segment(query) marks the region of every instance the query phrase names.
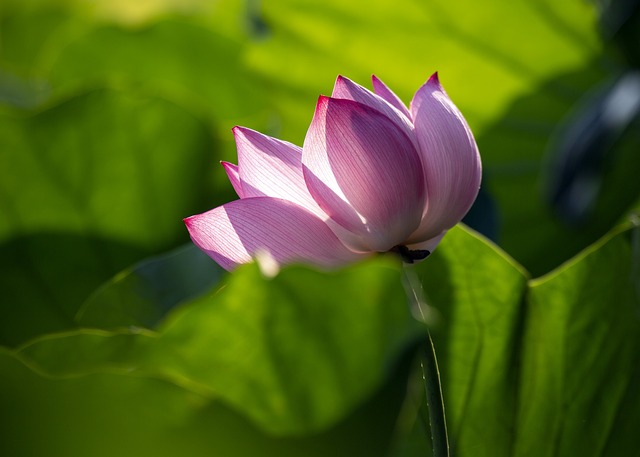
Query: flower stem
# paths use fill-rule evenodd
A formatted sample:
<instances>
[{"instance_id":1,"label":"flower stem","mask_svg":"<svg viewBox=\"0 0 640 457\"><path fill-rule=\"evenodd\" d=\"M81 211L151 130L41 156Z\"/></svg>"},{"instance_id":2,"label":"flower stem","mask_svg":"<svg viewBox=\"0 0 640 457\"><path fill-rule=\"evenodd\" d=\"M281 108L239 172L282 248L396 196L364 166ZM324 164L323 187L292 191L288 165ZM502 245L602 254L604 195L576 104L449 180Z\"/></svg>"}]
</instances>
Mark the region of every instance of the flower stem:
<instances>
[{"instance_id":1,"label":"flower stem","mask_svg":"<svg viewBox=\"0 0 640 457\"><path fill-rule=\"evenodd\" d=\"M421 363L423 378L425 384L426 400L429 418L429 423L432 441L433 457L450 457L449 445L444 404L440 376L435 349L429 330L427 330L428 341L421 351ZM428 309L423 297L421 285L414 272L405 265L404 271L405 287L414 312L419 314L418 318L428 325L429 317L426 313Z\"/></svg>"},{"instance_id":2,"label":"flower stem","mask_svg":"<svg viewBox=\"0 0 640 457\"><path fill-rule=\"evenodd\" d=\"M426 400L428 409L433 451L433 457L449 457L449 446L444 405L441 387L440 377L434 345L429 333L427 345L422 350L422 358L421 363L426 393Z\"/></svg>"}]
</instances>

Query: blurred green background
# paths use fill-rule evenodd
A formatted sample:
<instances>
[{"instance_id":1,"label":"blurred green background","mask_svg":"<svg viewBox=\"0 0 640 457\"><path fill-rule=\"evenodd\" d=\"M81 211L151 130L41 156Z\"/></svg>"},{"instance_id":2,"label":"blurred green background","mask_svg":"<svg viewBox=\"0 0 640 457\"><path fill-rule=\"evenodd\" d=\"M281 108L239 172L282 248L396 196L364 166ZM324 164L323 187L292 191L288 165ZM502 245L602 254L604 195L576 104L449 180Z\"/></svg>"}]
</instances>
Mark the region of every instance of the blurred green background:
<instances>
[{"instance_id":1,"label":"blurred green background","mask_svg":"<svg viewBox=\"0 0 640 457\"><path fill-rule=\"evenodd\" d=\"M418 272L429 299L439 310L441 326L436 330L456 455L633 455L631 433L640 423L640 399L631 386L640 382L638 315L640 243L632 214L640 207L640 76L638 3L531 0L446 1L154 0L138 1L4 0L0 6L0 305L2 455L383 455L428 455L428 440L406 398L415 395L413 351L425 333L406 313L397 265L376 260L334 276L293 268L269 282L249 267L230 278L191 247L170 251L189 242L181 219L236 198L218 161L236 161L231 127L242 125L301 145L319 93L329 94L340 73L368 87L372 73L384 80L406 103L434 70L474 131L485 167L482 194L466 221L500 246L463 229L454 230ZM605 241L578 254L609 232Z\"/></svg>"}]
</instances>

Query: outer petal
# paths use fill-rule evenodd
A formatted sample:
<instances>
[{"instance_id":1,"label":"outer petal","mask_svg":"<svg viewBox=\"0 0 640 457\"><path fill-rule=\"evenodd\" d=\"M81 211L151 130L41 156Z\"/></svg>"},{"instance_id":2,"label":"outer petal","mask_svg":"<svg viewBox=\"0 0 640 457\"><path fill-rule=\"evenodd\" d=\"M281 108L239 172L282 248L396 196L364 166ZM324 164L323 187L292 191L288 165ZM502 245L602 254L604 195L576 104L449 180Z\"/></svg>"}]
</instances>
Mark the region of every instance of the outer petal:
<instances>
[{"instance_id":1,"label":"outer petal","mask_svg":"<svg viewBox=\"0 0 640 457\"><path fill-rule=\"evenodd\" d=\"M375 94L382 98L401 112L409 119L411 119L410 113L406 106L398 96L385 84L378 78L374 75L372 75L372 81L374 89Z\"/></svg>"},{"instance_id":2,"label":"outer petal","mask_svg":"<svg viewBox=\"0 0 640 457\"><path fill-rule=\"evenodd\" d=\"M301 159L302 149L296 145L267 136L253 130L241 127L233 128L238 151L238 168L242 191L241 198L265 196L288 200L306 208L320 216L325 216L309 193L305 184L302 169Z\"/></svg>"},{"instance_id":3,"label":"outer petal","mask_svg":"<svg viewBox=\"0 0 640 457\"><path fill-rule=\"evenodd\" d=\"M354 253L344 246L324 222L312 213L299 206L285 200L263 197L257 197L233 201L202 214L186 218L185 222L194 243L225 269L232 270L240 264L250 262L258 253L266 251L280 264L287 263L300 262L329 267L336 267L362 258L363 254Z\"/></svg>"},{"instance_id":4,"label":"outer petal","mask_svg":"<svg viewBox=\"0 0 640 457\"><path fill-rule=\"evenodd\" d=\"M461 113L448 97L438 80L436 72L417 92L411 103L411 112L423 162L425 176L427 183L427 207L420 227L411 237L409 242L420 242L434 237L458 223L469 209L477 196L481 179L481 161L473 135Z\"/></svg>"},{"instance_id":5,"label":"outer petal","mask_svg":"<svg viewBox=\"0 0 640 457\"><path fill-rule=\"evenodd\" d=\"M378 111L366 105L349 100L320 97L314 117L304 142L302 163L305 180L310 193L323 210L334 220L357 237L358 243L351 239L344 239L352 248L360 250L386 251L403 241L418 227L424 206L425 196L425 185L419 156L412 142L396 124Z\"/></svg>"},{"instance_id":6,"label":"outer petal","mask_svg":"<svg viewBox=\"0 0 640 457\"><path fill-rule=\"evenodd\" d=\"M371 91L343 76L338 76L333 89L332 98L351 100L364 104L380 112L396 123L401 130L403 130L407 137L414 141L413 129L407 109L404 106L404 112L398 109L395 105L384 98L371 92ZM414 146L418 147L417 142Z\"/></svg>"},{"instance_id":7,"label":"outer petal","mask_svg":"<svg viewBox=\"0 0 640 457\"><path fill-rule=\"evenodd\" d=\"M240 198L244 198L245 197L240 180L238 166L228 162L221 162L221 163L227 175L232 186Z\"/></svg>"}]
</instances>

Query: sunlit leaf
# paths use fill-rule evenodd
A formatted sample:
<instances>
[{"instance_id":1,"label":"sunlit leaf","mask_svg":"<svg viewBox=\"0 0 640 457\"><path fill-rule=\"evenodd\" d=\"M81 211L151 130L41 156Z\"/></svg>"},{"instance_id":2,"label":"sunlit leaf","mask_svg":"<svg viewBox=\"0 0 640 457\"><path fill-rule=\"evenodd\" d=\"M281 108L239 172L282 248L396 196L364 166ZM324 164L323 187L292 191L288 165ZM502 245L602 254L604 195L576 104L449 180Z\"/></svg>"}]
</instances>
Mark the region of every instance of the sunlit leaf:
<instances>
[{"instance_id":1,"label":"sunlit leaf","mask_svg":"<svg viewBox=\"0 0 640 457\"><path fill-rule=\"evenodd\" d=\"M472 452L472 445L491 443L486 455L509 455L512 418L516 403L519 352L521 348L521 327L524 316L523 302L527 283L527 273L496 248L487 244L470 232L457 228L448 233L445 240L428 261L417 266L417 273L422 279L427 304L434 306L441 315L434 333L443 378L446 409L449 422L449 431L455 453L462 456L464 452Z\"/></svg>"},{"instance_id":2,"label":"sunlit leaf","mask_svg":"<svg viewBox=\"0 0 640 457\"><path fill-rule=\"evenodd\" d=\"M637 448L637 442L630 426L631 422L637 425L640 414L640 392L636 383L640 375L640 308L638 252L632 253L628 232L613 235L554 273L531 282L525 329L518 413L516 417L517 428L514 450L519 454L545 456L560 455L603 456L632 455Z\"/></svg>"},{"instance_id":3,"label":"sunlit leaf","mask_svg":"<svg viewBox=\"0 0 640 457\"><path fill-rule=\"evenodd\" d=\"M401 369L370 398L347 417L324 432L303 437L275 437L258 428L223 402L203 396L165 381L149 377L104 373L53 380L38 375L22 364L13 354L0 350L0 420L2 424L0 454L15 457L47 456L52 457L173 457L177 455L243 457L259 456L272 457L326 456L349 457L363 453L372 457L384 457L392 439L392 430L404 395L406 383L406 368Z\"/></svg>"},{"instance_id":4,"label":"sunlit leaf","mask_svg":"<svg viewBox=\"0 0 640 457\"><path fill-rule=\"evenodd\" d=\"M240 58L244 50L243 43L227 38L212 30L184 20L164 20L139 28L131 29L114 25L98 27L64 47L51 69L50 80L55 93L72 93L79 88L98 84L135 85L142 84L148 90L212 117L221 124L220 135L231 144L232 136L230 130L240 118L245 118L263 109L264 87L251 73L246 71Z\"/></svg>"},{"instance_id":5,"label":"sunlit leaf","mask_svg":"<svg viewBox=\"0 0 640 457\"><path fill-rule=\"evenodd\" d=\"M632 455L636 448L632 426L640 416L640 394L635 383L640 375L640 297L638 293L638 234L636 229L615 232L564 266L542 278L530 280L508 259L465 231L453 230L430 260L418 267L429 303L441 312L441 329L436 332L453 450L458 456L572 456L577 454L596 457ZM636 237L635 248L629 237Z\"/></svg>"},{"instance_id":6,"label":"sunlit leaf","mask_svg":"<svg viewBox=\"0 0 640 457\"><path fill-rule=\"evenodd\" d=\"M407 308L399 268L395 260L383 258L333 273L320 273L308 268L287 268L274 279L265 279L256 265L248 265L230 275L221 288L174 310L156 332L132 330L112 332L84 330L40 338L22 348L18 354L39 370L54 376L79 375L107 370L160 377L212 398L222 398L266 430L279 434L311 433L327 427L344 416L369 396L398 368L398 357L424 337L424 327L411 318Z\"/></svg>"}]
</instances>

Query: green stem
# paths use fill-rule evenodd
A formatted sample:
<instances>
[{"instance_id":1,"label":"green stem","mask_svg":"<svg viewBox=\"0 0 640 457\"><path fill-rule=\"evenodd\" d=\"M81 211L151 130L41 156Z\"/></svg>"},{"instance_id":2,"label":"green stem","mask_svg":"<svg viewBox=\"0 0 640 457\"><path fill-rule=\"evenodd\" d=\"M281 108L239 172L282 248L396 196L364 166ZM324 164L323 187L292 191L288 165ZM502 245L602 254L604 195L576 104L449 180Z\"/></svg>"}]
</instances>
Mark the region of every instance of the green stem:
<instances>
[{"instance_id":1,"label":"green stem","mask_svg":"<svg viewBox=\"0 0 640 457\"><path fill-rule=\"evenodd\" d=\"M426 399L428 408L433 450L433 457L449 457L449 446L444 405L439 372L435 350L430 334L429 333L427 345L422 350L422 359L421 363L426 393Z\"/></svg>"},{"instance_id":2,"label":"green stem","mask_svg":"<svg viewBox=\"0 0 640 457\"><path fill-rule=\"evenodd\" d=\"M428 340L421 351L421 364L425 388L433 452L433 457L446 457L450 456L444 404L440 376L435 349L430 333L427 329ZM403 270L405 274L405 283L408 295L412 305L418 312L422 321L428 324L428 317L425 313L425 303L420 282L413 272L406 265Z\"/></svg>"}]
</instances>

